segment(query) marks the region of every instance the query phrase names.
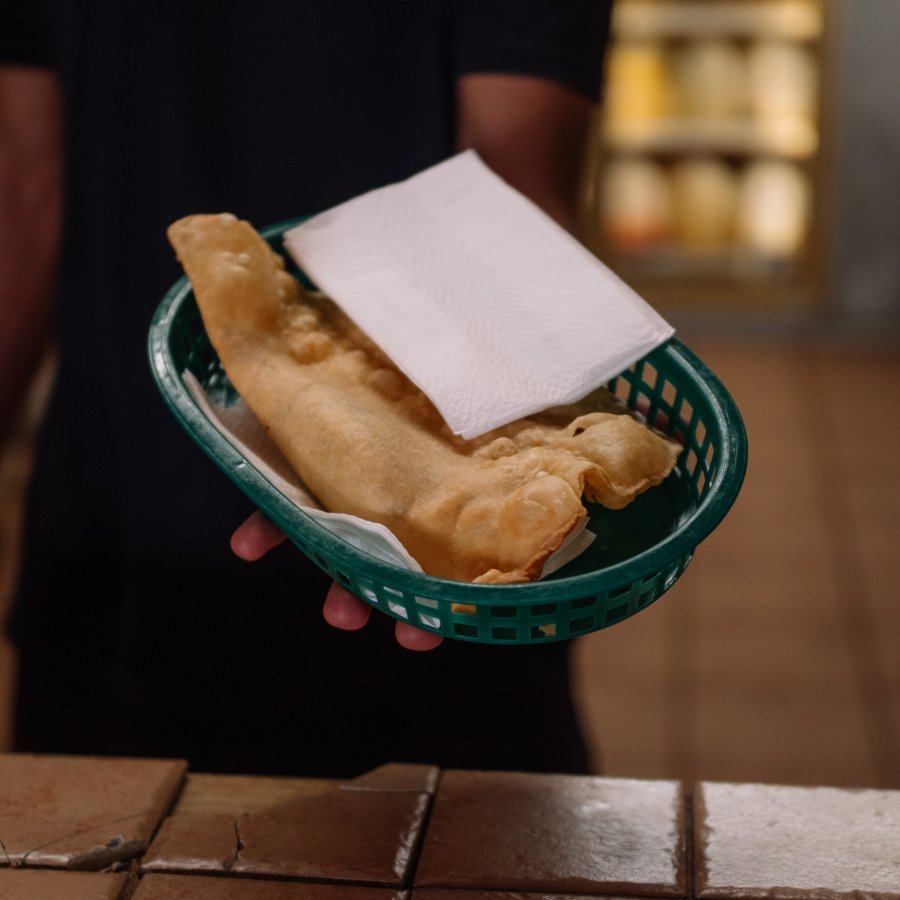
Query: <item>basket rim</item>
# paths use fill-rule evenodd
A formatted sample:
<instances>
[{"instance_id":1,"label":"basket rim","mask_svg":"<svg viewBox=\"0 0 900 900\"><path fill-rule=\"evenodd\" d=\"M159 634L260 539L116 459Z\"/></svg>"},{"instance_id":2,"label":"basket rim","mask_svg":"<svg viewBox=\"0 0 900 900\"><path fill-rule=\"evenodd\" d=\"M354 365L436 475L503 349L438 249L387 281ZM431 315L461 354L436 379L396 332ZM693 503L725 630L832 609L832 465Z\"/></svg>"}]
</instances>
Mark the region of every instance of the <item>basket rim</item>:
<instances>
[{"instance_id":1,"label":"basket rim","mask_svg":"<svg viewBox=\"0 0 900 900\"><path fill-rule=\"evenodd\" d=\"M291 537L295 535L336 566L395 591L441 600L498 605L528 605L589 596L643 580L649 582L676 561L687 557L718 526L736 500L745 476L748 456L746 428L735 402L717 376L678 337L672 337L651 353L662 353L695 383L717 418L724 440L717 447L717 467L695 509L658 543L626 559L586 573L536 582L509 584L479 584L445 579L407 570L371 557L325 529L279 492L212 424L187 391L169 345L170 330L183 306L194 299L188 277L183 275L168 289L152 318L148 336L148 354L152 374L166 404L195 442L229 475L261 510ZM307 217L300 217L260 230L265 239L275 238Z\"/></svg>"}]
</instances>

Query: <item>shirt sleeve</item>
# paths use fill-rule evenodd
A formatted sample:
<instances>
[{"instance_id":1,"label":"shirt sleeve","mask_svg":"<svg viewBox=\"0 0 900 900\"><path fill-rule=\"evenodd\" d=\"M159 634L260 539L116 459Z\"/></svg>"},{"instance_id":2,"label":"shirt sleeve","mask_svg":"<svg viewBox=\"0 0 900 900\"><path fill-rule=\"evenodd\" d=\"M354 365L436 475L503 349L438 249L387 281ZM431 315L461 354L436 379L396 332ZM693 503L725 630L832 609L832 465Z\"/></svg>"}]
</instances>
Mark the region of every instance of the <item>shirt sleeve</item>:
<instances>
[{"instance_id":1,"label":"shirt sleeve","mask_svg":"<svg viewBox=\"0 0 900 900\"><path fill-rule=\"evenodd\" d=\"M47 37L43 12L43 4L35 0L4 0L0 5L0 64L14 64L44 66L53 65L52 55Z\"/></svg>"},{"instance_id":2,"label":"shirt sleeve","mask_svg":"<svg viewBox=\"0 0 900 900\"><path fill-rule=\"evenodd\" d=\"M461 0L456 5L454 62L457 75L487 72L515 73L549 78L596 100L600 98L605 54L609 36L611 0Z\"/></svg>"}]
</instances>

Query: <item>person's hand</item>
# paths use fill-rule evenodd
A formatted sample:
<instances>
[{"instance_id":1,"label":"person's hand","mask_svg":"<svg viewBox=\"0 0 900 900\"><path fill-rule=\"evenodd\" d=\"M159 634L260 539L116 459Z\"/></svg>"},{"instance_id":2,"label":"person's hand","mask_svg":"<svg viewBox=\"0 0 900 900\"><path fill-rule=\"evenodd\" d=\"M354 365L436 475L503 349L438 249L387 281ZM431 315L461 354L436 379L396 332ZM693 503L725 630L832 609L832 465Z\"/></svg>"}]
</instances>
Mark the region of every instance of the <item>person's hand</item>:
<instances>
[{"instance_id":1,"label":"person's hand","mask_svg":"<svg viewBox=\"0 0 900 900\"><path fill-rule=\"evenodd\" d=\"M231 540L231 549L238 557L247 561L256 561L287 539L282 531L257 510L234 531ZM372 611L372 607L335 582L328 591L323 607L323 616L328 623L338 629L352 631L359 630L367 624ZM443 642L443 636L416 628L410 624L398 620L395 625L396 640L404 648L417 651L432 650Z\"/></svg>"},{"instance_id":2,"label":"person's hand","mask_svg":"<svg viewBox=\"0 0 900 900\"><path fill-rule=\"evenodd\" d=\"M331 626L344 630L358 630L366 625L374 608L358 598L337 582L333 582L327 594L323 608L323 616ZM398 619L395 624L395 638L400 645L408 650L421 651L434 649L442 643L443 639L441 635L419 629Z\"/></svg>"}]
</instances>

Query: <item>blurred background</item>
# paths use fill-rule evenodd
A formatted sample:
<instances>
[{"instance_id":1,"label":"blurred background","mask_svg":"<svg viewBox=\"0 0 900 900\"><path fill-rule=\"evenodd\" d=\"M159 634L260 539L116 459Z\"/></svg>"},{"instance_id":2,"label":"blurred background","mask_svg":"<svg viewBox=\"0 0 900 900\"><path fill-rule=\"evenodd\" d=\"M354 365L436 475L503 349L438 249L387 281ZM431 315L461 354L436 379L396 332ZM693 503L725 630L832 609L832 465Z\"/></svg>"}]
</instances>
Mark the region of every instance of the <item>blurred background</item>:
<instances>
[{"instance_id":1,"label":"blurred background","mask_svg":"<svg viewBox=\"0 0 900 900\"><path fill-rule=\"evenodd\" d=\"M699 549L687 572L670 592L642 614L578 641L573 682L598 771L611 775L900 788L900 312L900 80L895 59L900 40L900 2L888 0L616 0L604 104L596 116L583 183L584 241L668 319L732 392L745 418L750 440L750 463L744 489L729 517ZM48 365L0 462L0 614L14 577L21 496L50 370ZM9 647L0 646L0 751L10 745L9 702L15 662Z\"/></svg>"},{"instance_id":2,"label":"blurred background","mask_svg":"<svg viewBox=\"0 0 900 900\"><path fill-rule=\"evenodd\" d=\"M698 550L685 576L661 601L640 615L582 640L577 653L576 688L596 752L595 765L611 774L900 788L900 307L900 78L895 61L900 35L900 5L892 0L617 0L604 108L598 113L584 195L586 238L602 259L657 307L724 382L739 404L749 432L750 460L744 489L729 517Z\"/></svg>"},{"instance_id":3,"label":"blurred background","mask_svg":"<svg viewBox=\"0 0 900 900\"><path fill-rule=\"evenodd\" d=\"M606 261L657 306L687 322L767 326L840 324L855 333L876 334L900 322L900 234L898 157L900 85L892 53L900 32L900 8L890 0L869 0L865 3L803 0L617 0L614 16L614 38L607 66L606 100L597 122L584 199L588 239Z\"/></svg>"}]
</instances>

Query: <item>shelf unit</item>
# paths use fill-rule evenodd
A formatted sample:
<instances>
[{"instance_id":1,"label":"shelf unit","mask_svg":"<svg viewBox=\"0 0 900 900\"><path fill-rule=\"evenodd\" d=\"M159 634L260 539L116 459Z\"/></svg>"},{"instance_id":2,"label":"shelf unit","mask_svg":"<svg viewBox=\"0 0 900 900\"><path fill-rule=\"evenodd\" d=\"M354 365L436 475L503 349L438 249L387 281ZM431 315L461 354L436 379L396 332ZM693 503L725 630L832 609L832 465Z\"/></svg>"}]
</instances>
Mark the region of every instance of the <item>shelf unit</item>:
<instances>
[{"instance_id":1,"label":"shelf unit","mask_svg":"<svg viewBox=\"0 0 900 900\"><path fill-rule=\"evenodd\" d=\"M608 265L658 308L814 312L821 304L827 281L828 155L834 14L830 0L616 0L603 104L594 123L583 197L584 229L587 242Z\"/></svg>"}]
</instances>

